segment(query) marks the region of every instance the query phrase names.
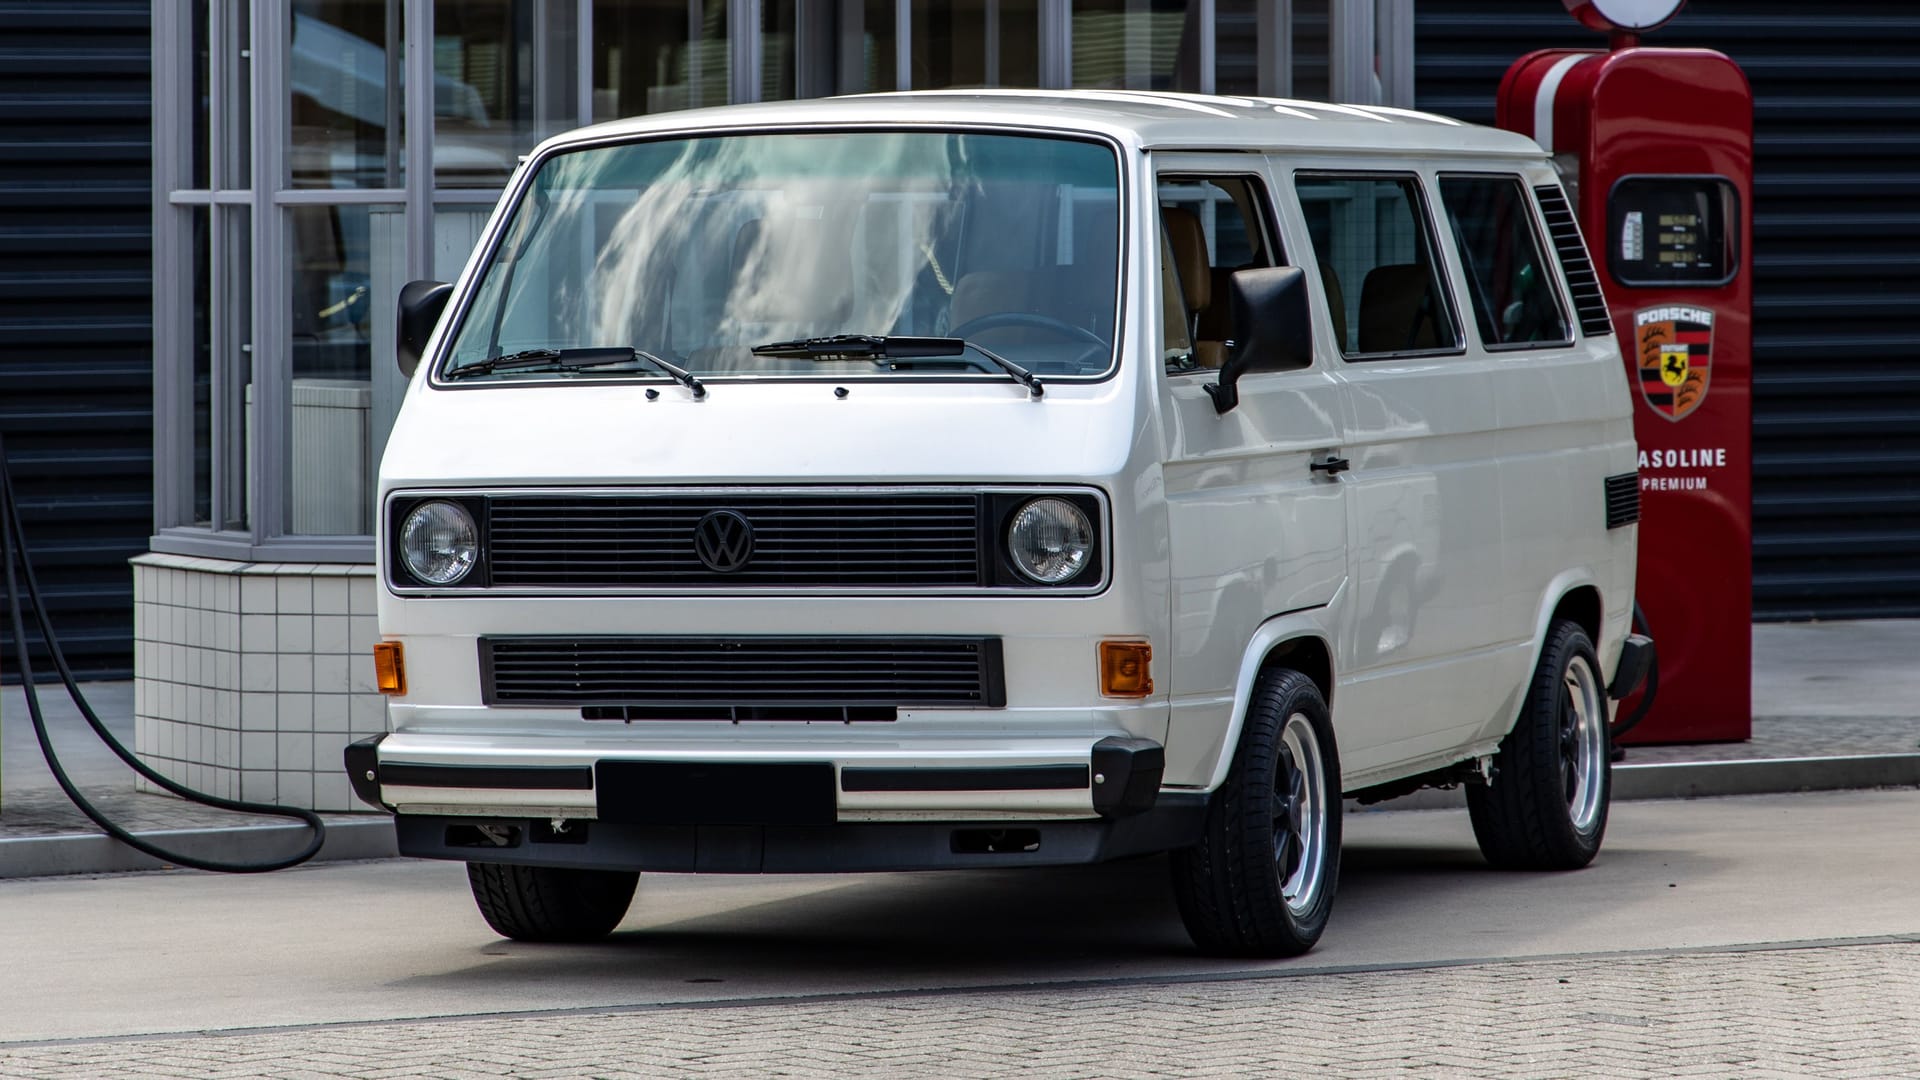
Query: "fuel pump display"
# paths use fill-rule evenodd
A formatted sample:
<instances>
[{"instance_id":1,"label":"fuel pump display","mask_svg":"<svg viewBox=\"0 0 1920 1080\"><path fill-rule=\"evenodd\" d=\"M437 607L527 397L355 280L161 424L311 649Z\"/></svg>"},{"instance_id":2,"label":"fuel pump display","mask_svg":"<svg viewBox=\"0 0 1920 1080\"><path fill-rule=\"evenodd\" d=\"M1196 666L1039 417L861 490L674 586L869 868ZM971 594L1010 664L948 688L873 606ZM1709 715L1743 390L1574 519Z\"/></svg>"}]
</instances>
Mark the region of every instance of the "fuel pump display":
<instances>
[{"instance_id":1,"label":"fuel pump display","mask_svg":"<svg viewBox=\"0 0 1920 1080\"><path fill-rule=\"evenodd\" d=\"M1738 253L1732 241L1738 232L1738 200L1731 182L1721 178L1634 177L1621 180L1614 188L1608 202L1608 257L1615 279L1624 286L1657 286L1674 284L1719 285L1727 283L1738 266Z\"/></svg>"},{"instance_id":2,"label":"fuel pump display","mask_svg":"<svg viewBox=\"0 0 1920 1080\"><path fill-rule=\"evenodd\" d=\"M1641 398L1636 417L1642 509L1636 594L1660 647L1660 691L1646 718L1623 742L1696 742L1742 740L1751 735L1751 293L1752 98L1745 76L1729 58L1713 50L1641 48L1635 35L1672 16L1679 3L1567 2L1585 24L1614 31L1611 50L1546 50L1523 57L1509 69L1500 89L1498 125L1530 135L1556 156L1596 263L1632 384Z\"/></svg>"}]
</instances>

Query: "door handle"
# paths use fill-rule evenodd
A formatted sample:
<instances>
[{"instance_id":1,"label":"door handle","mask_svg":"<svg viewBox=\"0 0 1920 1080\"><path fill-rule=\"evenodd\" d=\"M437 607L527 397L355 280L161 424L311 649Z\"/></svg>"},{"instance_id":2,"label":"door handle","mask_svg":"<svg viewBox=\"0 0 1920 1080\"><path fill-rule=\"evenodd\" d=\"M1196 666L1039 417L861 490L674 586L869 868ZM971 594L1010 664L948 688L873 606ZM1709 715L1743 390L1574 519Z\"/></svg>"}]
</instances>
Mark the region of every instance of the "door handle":
<instances>
[{"instance_id":1,"label":"door handle","mask_svg":"<svg viewBox=\"0 0 1920 1080\"><path fill-rule=\"evenodd\" d=\"M1324 472L1330 476L1334 476L1351 468L1350 460L1337 456L1330 456L1323 461L1310 461L1310 472Z\"/></svg>"}]
</instances>

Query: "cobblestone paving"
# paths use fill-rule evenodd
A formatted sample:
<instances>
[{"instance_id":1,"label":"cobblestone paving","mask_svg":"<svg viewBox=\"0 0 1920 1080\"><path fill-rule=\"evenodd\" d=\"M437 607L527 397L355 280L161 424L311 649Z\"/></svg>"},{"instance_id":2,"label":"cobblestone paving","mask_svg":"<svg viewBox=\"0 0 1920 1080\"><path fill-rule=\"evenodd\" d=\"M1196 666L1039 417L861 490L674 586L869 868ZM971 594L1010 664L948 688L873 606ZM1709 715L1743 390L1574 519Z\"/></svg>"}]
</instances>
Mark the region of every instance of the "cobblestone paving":
<instances>
[{"instance_id":1,"label":"cobblestone paving","mask_svg":"<svg viewBox=\"0 0 1920 1080\"><path fill-rule=\"evenodd\" d=\"M1624 765L1658 763L1920 753L1920 716L1848 717L1755 717L1752 722L1753 737L1747 742L1629 747Z\"/></svg>"},{"instance_id":2,"label":"cobblestone paving","mask_svg":"<svg viewBox=\"0 0 1920 1080\"><path fill-rule=\"evenodd\" d=\"M1155 1076L1502 1077L1920 1077L1920 941L1791 949L1560 959L1413 970L1026 989L290 1029L255 1034L127 1039L73 1044L0 1046L0 1076L390 1077L930 1076L1119 1077Z\"/></svg>"}]
</instances>

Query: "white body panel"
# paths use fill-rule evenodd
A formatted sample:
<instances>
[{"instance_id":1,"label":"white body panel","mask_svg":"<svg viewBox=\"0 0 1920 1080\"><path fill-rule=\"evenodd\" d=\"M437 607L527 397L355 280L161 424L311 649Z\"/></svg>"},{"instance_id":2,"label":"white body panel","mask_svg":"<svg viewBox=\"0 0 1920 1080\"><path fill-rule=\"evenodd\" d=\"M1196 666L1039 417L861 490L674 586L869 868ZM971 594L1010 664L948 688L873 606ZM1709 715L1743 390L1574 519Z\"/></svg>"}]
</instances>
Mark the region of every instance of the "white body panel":
<instances>
[{"instance_id":1,"label":"white body panel","mask_svg":"<svg viewBox=\"0 0 1920 1080\"><path fill-rule=\"evenodd\" d=\"M1614 343L1589 339L1568 347L1489 354L1471 336L1460 355L1356 364L1339 357L1318 292L1313 367L1244 377L1237 409L1218 414L1199 374L1169 375L1162 367L1153 170L1163 163L1263 175L1283 250L1304 251L1308 236L1287 178L1294 167L1417 171L1429 187L1436 169L1482 169L1553 183L1544 155L1526 139L1435 118L1177 95L956 93L907 95L675 114L586 130L541 148L666 133L817 125L1005 127L1099 136L1121 147L1123 243L1117 367L1102 381L1050 383L1040 399L1006 379L860 381L836 397L833 382L712 379L705 401L674 385L596 384L434 384L437 333L390 435L380 473L381 521L395 493L900 486L943 489L1068 488L1101 494L1104 579L1098 590L807 590L410 593L387 584L378 601L382 637L404 644L408 692L394 698L380 761L429 766L588 766L607 760L728 762L827 761L837 768L945 769L1086 765L1094 742L1118 735L1165 746L1164 788L1208 792L1224 779L1259 667L1271 649L1311 639L1327 649L1335 727L1348 790L1419 774L1488 753L1512 724L1550 615L1573 588L1598 589L1600 661L1612 672L1630 619L1635 528L1604 528L1602 478L1634 470L1629 396ZM586 720L579 709L487 706L477 642L492 635L979 635L1003 642L1005 707L902 710L892 723ZM838 820L1031 820L1095 815L1088 789L1021 791L837 791ZM593 818L596 792L386 785L384 799L404 813ZM1097 643L1116 638L1151 642L1154 692L1142 701L1100 695ZM459 310L502 223L498 213L448 309ZM1309 464L1337 452L1353 465L1339 477L1313 473ZM395 555L380 528L383 576Z\"/></svg>"}]
</instances>

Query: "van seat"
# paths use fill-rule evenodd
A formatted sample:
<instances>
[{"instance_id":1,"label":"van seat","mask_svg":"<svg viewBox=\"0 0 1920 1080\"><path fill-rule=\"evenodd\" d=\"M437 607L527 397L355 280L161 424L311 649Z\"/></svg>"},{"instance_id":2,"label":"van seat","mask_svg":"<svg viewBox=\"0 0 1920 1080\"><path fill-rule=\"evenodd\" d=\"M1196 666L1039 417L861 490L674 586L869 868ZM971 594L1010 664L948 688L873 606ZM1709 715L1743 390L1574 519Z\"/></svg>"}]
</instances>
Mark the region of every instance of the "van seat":
<instances>
[{"instance_id":1,"label":"van seat","mask_svg":"<svg viewBox=\"0 0 1920 1080\"><path fill-rule=\"evenodd\" d=\"M1208 317L1216 295L1204 229L1199 217L1191 211L1180 207L1163 206L1161 210L1162 223L1168 239L1180 285L1188 321L1186 329L1196 363L1208 367L1220 367L1225 353L1224 339L1203 335L1201 329L1212 324ZM1168 326L1166 347L1171 350L1176 344L1173 328Z\"/></svg>"},{"instance_id":2,"label":"van seat","mask_svg":"<svg viewBox=\"0 0 1920 1080\"><path fill-rule=\"evenodd\" d=\"M1440 346L1429 270L1422 264L1389 264L1373 268L1364 278L1358 316L1358 351L1362 353L1387 353L1431 349Z\"/></svg>"}]
</instances>

